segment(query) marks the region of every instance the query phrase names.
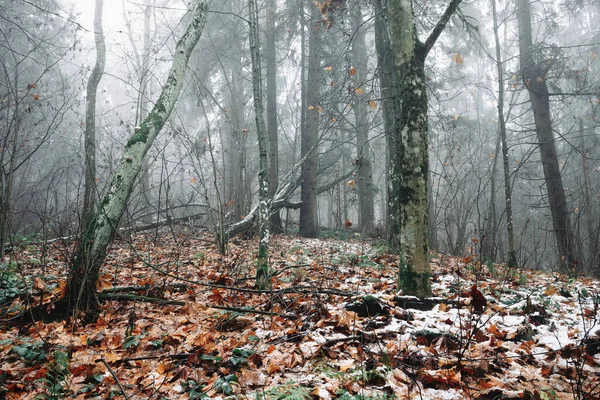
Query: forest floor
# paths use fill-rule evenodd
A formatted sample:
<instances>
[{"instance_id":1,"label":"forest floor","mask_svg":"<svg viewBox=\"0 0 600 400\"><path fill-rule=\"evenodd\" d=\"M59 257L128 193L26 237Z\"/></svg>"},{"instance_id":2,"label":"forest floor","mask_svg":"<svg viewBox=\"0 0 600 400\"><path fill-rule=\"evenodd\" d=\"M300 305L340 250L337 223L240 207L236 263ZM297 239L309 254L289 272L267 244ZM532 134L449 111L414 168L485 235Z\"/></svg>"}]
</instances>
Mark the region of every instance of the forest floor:
<instances>
[{"instance_id":1,"label":"forest floor","mask_svg":"<svg viewBox=\"0 0 600 400\"><path fill-rule=\"evenodd\" d=\"M594 399L600 396L599 282L588 278L573 279L532 270L511 271L499 265L481 265L475 257L431 256L433 300L423 301L401 296L396 287L398 258L386 251L385 245L350 234L351 239L304 239L291 236L273 236L271 246L273 292L254 291L256 239L232 239L226 257L218 254L210 236L192 232L160 233L158 241L146 234L137 234L130 243L116 242L112 247L97 286L102 295L102 311L97 321L83 326L72 321L39 321L24 325L14 318L27 304L49 304L62 295L69 248L57 242L43 248L38 244L23 245L6 258L0 277L0 398L17 399L53 398L154 399L246 398L259 399Z\"/></svg>"}]
</instances>

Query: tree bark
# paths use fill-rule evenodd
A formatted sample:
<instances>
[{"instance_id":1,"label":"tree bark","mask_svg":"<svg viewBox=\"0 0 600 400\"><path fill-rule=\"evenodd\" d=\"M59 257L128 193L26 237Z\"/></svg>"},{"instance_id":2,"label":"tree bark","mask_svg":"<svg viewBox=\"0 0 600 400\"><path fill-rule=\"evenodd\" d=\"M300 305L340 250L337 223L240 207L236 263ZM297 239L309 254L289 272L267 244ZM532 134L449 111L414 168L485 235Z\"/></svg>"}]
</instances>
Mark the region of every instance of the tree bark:
<instances>
[{"instance_id":1,"label":"tree bark","mask_svg":"<svg viewBox=\"0 0 600 400\"><path fill-rule=\"evenodd\" d=\"M259 171L258 175L259 185L259 204L258 208L259 226L259 235L258 260L256 274L256 289L270 289L272 285L269 273L268 257L269 247L269 222L270 212L269 189L269 164L268 160L269 146L267 131L263 115L264 111L263 105L261 65L259 46L258 19L258 13L255 0L248 0L249 10L249 27L250 33L249 38L252 68L252 76L255 118L256 124L259 148Z\"/></svg>"},{"instance_id":2,"label":"tree bark","mask_svg":"<svg viewBox=\"0 0 600 400\"><path fill-rule=\"evenodd\" d=\"M302 178L301 197L302 205L300 211L299 236L317 238L319 233L317 184L318 172L318 154L317 150L319 130L320 86L321 69L320 65L321 47L321 35L318 23L320 14L315 4L310 4L311 14L309 25L309 49L308 56L309 60L306 87L302 94L306 99L305 121L303 125L301 144L301 157L306 158L302 166Z\"/></svg>"},{"instance_id":3,"label":"tree bark","mask_svg":"<svg viewBox=\"0 0 600 400\"><path fill-rule=\"evenodd\" d=\"M106 256L108 245L114 236L116 229L132 190L135 181L144 163L144 158L172 111L182 88L189 56L199 39L206 20L206 4L198 1L193 12L193 18L187 30L177 44L171 68L161 95L152 110L141 125L127 141L120 164L112 177L102 202L91 221L87 225L82 239L78 246L70 271L67 284L67 301L75 310L84 312L87 317L93 317L98 307L98 301L95 285L102 265Z\"/></svg>"},{"instance_id":4,"label":"tree bark","mask_svg":"<svg viewBox=\"0 0 600 400\"><path fill-rule=\"evenodd\" d=\"M358 185L359 219L359 227L363 232L368 233L372 232L374 228L374 201L373 178L369 140L368 107L366 100L359 95L356 95L353 109L355 120L357 143L357 155L359 167L357 175ZM352 60L357 73L353 77L356 88L364 85L366 81L368 62L368 56L365 41L365 31L361 27L363 23L363 19L360 7L355 7L353 17L355 37L352 50Z\"/></svg>"},{"instance_id":5,"label":"tree bark","mask_svg":"<svg viewBox=\"0 0 600 400\"><path fill-rule=\"evenodd\" d=\"M277 192L279 169L278 136L277 107L277 76L275 28L276 3L275 0L267 0L266 5L266 23L265 27L266 31L265 50L266 78L266 98L267 120L267 129L269 141L269 195L272 196ZM270 221L270 229L272 233L279 233L283 232L282 222L279 210L271 214Z\"/></svg>"},{"instance_id":6,"label":"tree bark","mask_svg":"<svg viewBox=\"0 0 600 400\"><path fill-rule=\"evenodd\" d=\"M398 226L390 234L390 244L401 251L401 262L399 270L399 285L404 293L424 297L431 295L430 275L428 223L427 216L428 131L428 116L427 91L424 64L426 56L452 16L461 0L452 0L425 43L421 43L417 37L411 0L389 0L389 19L391 46L397 73L396 97L403 103L396 114L393 145L390 150L389 173L390 221L396 221Z\"/></svg>"},{"instance_id":7,"label":"tree bark","mask_svg":"<svg viewBox=\"0 0 600 400\"><path fill-rule=\"evenodd\" d=\"M506 128L504 113L504 82L502 66L501 51L498 30L496 8L496 4L495 0L491 0L492 4L493 21L496 53L496 62L498 78L498 101L497 108L498 112L499 130L502 148L505 203L506 218L507 226L508 248L508 255L507 264L509 268L517 268L517 261L514 240L514 228L512 210L512 193L510 181L510 171L508 155Z\"/></svg>"},{"instance_id":8,"label":"tree bark","mask_svg":"<svg viewBox=\"0 0 600 400\"><path fill-rule=\"evenodd\" d=\"M103 4L103 0L96 0L95 5L94 28L94 34L96 50L96 61L91 73L87 86L86 107L86 123L84 137L84 160L85 182L83 211L81 221L81 226L87 226L93 217L95 209L96 189L96 100L98 86L103 75L106 57L106 49L104 40L102 22Z\"/></svg>"},{"instance_id":9,"label":"tree bark","mask_svg":"<svg viewBox=\"0 0 600 400\"><path fill-rule=\"evenodd\" d=\"M519 35L520 59L521 71L524 84L529 93L540 151L552 220L553 227L558 251L560 271L566 273L575 273L578 267L573 242L573 237L569 220L569 215L552 128L546 70L543 66L536 61L537 53L533 47L531 27L531 17L529 0L517 0Z\"/></svg>"},{"instance_id":10,"label":"tree bark","mask_svg":"<svg viewBox=\"0 0 600 400\"><path fill-rule=\"evenodd\" d=\"M400 228L396 218L389 212L390 208L399 208L393 203L395 199L390 196L390 190L389 185L391 181L389 174L389 169L390 149L395 148L395 117L398 106L397 101L399 100L395 94L397 78L389 34L387 18L387 0L374 0L375 22L375 41L378 60L378 74L381 90L381 101L384 127L387 151L386 156L386 192L384 197L385 217L386 225L388 233L388 238L391 244L393 237L399 237Z\"/></svg>"}]
</instances>

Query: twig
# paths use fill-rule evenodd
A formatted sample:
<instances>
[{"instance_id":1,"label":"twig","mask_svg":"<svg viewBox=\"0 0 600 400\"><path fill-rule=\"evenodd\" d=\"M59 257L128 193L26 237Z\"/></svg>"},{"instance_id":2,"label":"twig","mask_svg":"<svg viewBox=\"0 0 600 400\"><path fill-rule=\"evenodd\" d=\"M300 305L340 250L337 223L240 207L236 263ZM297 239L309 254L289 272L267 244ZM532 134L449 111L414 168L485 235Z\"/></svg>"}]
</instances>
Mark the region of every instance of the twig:
<instances>
[{"instance_id":1,"label":"twig","mask_svg":"<svg viewBox=\"0 0 600 400\"><path fill-rule=\"evenodd\" d=\"M129 397L114 371L111 368L105 359L104 356L101 356L100 360L96 360L96 362L101 361L106 367L115 380L121 391L126 400L130 398Z\"/></svg>"}]
</instances>

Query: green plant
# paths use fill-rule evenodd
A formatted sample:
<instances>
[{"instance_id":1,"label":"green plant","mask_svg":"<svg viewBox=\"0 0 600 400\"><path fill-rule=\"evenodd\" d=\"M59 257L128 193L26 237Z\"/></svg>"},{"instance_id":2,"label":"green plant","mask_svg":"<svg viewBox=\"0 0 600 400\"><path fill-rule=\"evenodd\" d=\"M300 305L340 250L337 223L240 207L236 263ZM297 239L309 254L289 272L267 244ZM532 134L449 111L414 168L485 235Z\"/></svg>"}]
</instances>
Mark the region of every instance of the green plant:
<instances>
[{"instance_id":1,"label":"green plant","mask_svg":"<svg viewBox=\"0 0 600 400\"><path fill-rule=\"evenodd\" d=\"M246 349L243 349L237 348L232 351L232 355L230 359L229 358L229 363L233 365L234 366L239 365L243 365L247 364L247 358L253 354L254 354L254 351Z\"/></svg>"},{"instance_id":2,"label":"green plant","mask_svg":"<svg viewBox=\"0 0 600 400\"><path fill-rule=\"evenodd\" d=\"M52 360L48 365L46 377L37 380L44 385L44 393L38 396L38 399L49 400L56 400L66 398L69 392L68 381L70 376L68 355L61 350L57 350L52 353Z\"/></svg>"},{"instance_id":3,"label":"green plant","mask_svg":"<svg viewBox=\"0 0 600 400\"><path fill-rule=\"evenodd\" d=\"M34 341L30 338L26 337L21 340L19 344L15 345L9 352L9 354L14 354L22 358L31 364L36 364L45 360L47 355L43 347L43 341ZM12 342L11 338L5 341L5 344Z\"/></svg>"},{"instance_id":4,"label":"green plant","mask_svg":"<svg viewBox=\"0 0 600 400\"><path fill-rule=\"evenodd\" d=\"M11 271L9 267L5 272L0 275L0 304L4 304L9 302L13 299L22 295L28 292L31 288L30 279L24 279L15 273Z\"/></svg>"},{"instance_id":5,"label":"green plant","mask_svg":"<svg viewBox=\"0 0 600 400\"><path fill-rule=\"evenodd\" d=\"M521 271L519 271L518 281L521 286L526 286L527 284L527 276Z\"/></svg>"},{"instance_id":6,"label":"green plant","mask_svg":"<svg viewBox=\"0 0 600 400\"><path fill-rule=\"evenodd\" d=\"M205 384L200 384L195 381L190 379L183 382L182 386L189 396L190 400L203 399L208 399L209 397L204 391Z\"/></svg>"},{"instance_id":7,"label":"green plant","mask_svg":"<svg viewBox=\"0 0 600 400\"><path fill-rule=\"evenodd\" d=\"M237 382L237 377L233 374L223 377L219 378L215 382L213 386L216 391L225 395L228 396L233 394L233 390L232 383Z\"/></svg>"},{"instance_id":8,"label":"green plant","mask_svg":"<svg viewBox=\"0 0 600 400\"><path fill-rule=\"evenodd\" d=\"M310 388L296 385L298 384L289 383L289 384L278 386L270 389L263 394L265 395L257 394L257 399L272 400L308 400L312 399L311 392Z\"/></svg>"}]
</instances>

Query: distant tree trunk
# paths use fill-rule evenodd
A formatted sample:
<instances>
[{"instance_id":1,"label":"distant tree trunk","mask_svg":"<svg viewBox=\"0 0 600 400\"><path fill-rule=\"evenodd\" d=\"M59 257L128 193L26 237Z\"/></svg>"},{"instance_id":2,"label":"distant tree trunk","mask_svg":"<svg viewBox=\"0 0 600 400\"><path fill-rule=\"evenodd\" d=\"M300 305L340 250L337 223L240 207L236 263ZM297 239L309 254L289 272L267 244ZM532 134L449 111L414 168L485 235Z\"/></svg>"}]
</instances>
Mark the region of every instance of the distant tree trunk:
<instances>
[{"instance_id":1,"label":"distant tree trunk","mask_svg":"<svg viewBox=\"0 0 600 400\"><path fill-rule=\"evenodd\" d=\"M378 75L380 83L382 100L381 101L387 152L386 153L386 181L388 182L384 198L385 218L386 225L390 242L395 238L399 238L400 230L397 217L389 212L390 208L398 209L398 206L393 204L394 199L390 195L389 161L390 157L390 149L394 148L395 136L395 117L399 99L395 96L396 84L396 71L392 53L387 20L387 0L374 0L375 22L375 42L378 59Z\"/></svg>"},{"instance_id":2,"label":"distant tree trunk","mask_svg":"<svg viewBox=\"0 0 600 400\"><path fill-rule=\"evenodd\" d=\"M99 84L104 72L106 53L102 24L103 0L96 0L95 5L94 28L94 32L96 51L96 61L91 73L87 86L86 109L86 123L84 137L84 168L85 172L84 195L84 201L81 225L83 227L88 225L93 217L95 209L96 187L96 97Z\"/></svg>"},{"instance_id":3,"label":"distant tree trunk","mask_svg":"<svg viewBox=\"0 0 600 400\"><path fill-rule=\"evenodd\" d=\"M302 176L301 197L302 205L300 210L299 235L305 237L318 237L319 231L317 192L318 164L318 153L317 149L319 134L320 83L321 69L320 63L321 41L321 33L318 24L320 13L315 5L309 4L311 11L311 17L309 25L309 43L307 80L305 90L302 95L306 100L305 120L303 124L301 146L301 157L306 159L302 165Z\"/></svg>"},{"instance_id":4,"label":"distant tree trunk","mask_svg":"<svg viewBox=\"0 0 600 400\"><path fill-rule=\"evenodd\" d=\"M357 143L357 155L359 166L357 175L358 185L359 221L359 227L363 232L368 233L372 232L374 228L374 201L373 178L369 139L368 108L366 100L359 95L356 95L353 109L355 120ZM356 85L361 86L366 84L368 57L365 41L365 35L364 26L361 30L363 19L360 7L354 7L354 13L353 18L355 37L352 50L352 59L356 72L353 78Z\"/></svg>"},{"instance_id":5,"label":"distant tree trunk","mask_svg":"<svg viewBox=\"0 0 600 400\"><path fill-rule=\"evenodd\" d=\"M238 222L245 215L247 210L246 203L247 194L246 189L246 144L248 131L244 125L243 101L244 95L241 54L239 54L239 62L237 58L229 68L230 75L227 79L229 94L229 108L227 112L231 129L225 152L227 164L226 173L226 181L227 183L225 196L228 210L234 222ZM229 74L225 69L224 74Z\"/></svg>"},{"instance_id":6,"label":"distant tree trunk","mask_svg":"<svg viewBox=\"0 0 600 400\"><path fill-rule=\"evenodd\" d=\"M269 164L268 160L269 148L268 137L263 115L264 111L263 107L262 86L261 66L259 46L258 19L258 12L256 7L255 0L249 0L249 27L250 33L249 38L252 68L252 77L255 117L259 148L259 171L258 175L259 185L259 208L258 212L259 226L259 236L258 261L256 275L256 287L259 289L271 289L271 280L269 274L268 258L269 246L269 223L270 211L269 188Z\"/></svg>"},{"instance_id":7,"label":"distant tree trunk","mask_svg":"<svg viewBox=\"0 0 600 400\"><path fill-rule=\"evenodd\" d=\"M509 268L517 268L517 263L514 240L514 230L512 210L512 192L510 182L510 171L508 155L506 128L504 113L504 83L502 66L501 51L499 39L495 0L492 0L492 7L494 31L496 51L496 62L498 77L499 90L497 107L498 111L499 131L501 139L502 149L504 178L505 206L507 226L508 246L508 258L507 263Z\"/></svg>"},{"instance_id":8,"label":"distant tree trunk","mask_svg":"<svg viewBox=\"0 0 600 400\"><path fill-rule=\"evenodd\" d=\"M11 148L7 151L0 152L0 250L0 258L4 257L5 244L9 239L10 234L9 229L10 217L12 205L11 200L14 180L15 164L17 159L18 141L18 137L20 129L20 99L16 90L10 90L13 94L14 108L12 115L12 123L8 124L8 131L2 144L3 149ZM17 89L19 82L19 71L17 67L14 73L14 88ZM5 156L9 157L9 161L5 163Z\"/></svg>"},{"instance_id":9,"label":"distant tree trunk","mask_svg":"<svg viewBox=\"0 0 600 400\"><path fill-rule=\"evenodd\" d=\"M278 186L279 164L278 139L277 104L277 77L275 27L276 4L275 0L267 0L266 5L266 21L265 28L266 32L265 49L266 78L267 128L269 140L269 196L273 196L277 191ZM279 233L283 232L281 217L279 209L270 216L270 228L272 233Z\"/></svg>"},{"instance_id":10,"label":"distant tree trunk","mask_svg":"<svg viewBox=\"0 0 600 400\"><path fill-rule=\"evenodd\" d=\"M427 211L428 219L428 225L429 233L430 247L434 249L439 249L438 237L437 233L436 214L435 206L434 202L433 195L432 179L431 172L428 173L427 188L427 199L428 213Z\"/></svg>"},{"instance_id":11,"label":"distant tree trunk","mask_svg":"<svg viewBox=\"0 0 600 400\"><path fill-rule=\"evenodd\" d=\"M494 158L492 163L490 196L489 203L485 220L485 225L481 237L481 256L489 258L492 262L496 262L497 252L497 210L496 201L497 179L496 181L498 158L500 153L501 143L501 137L498 135L495 147Z\"/></svg>"},{"instance_id":12,"label":"distant tree trunk","mask_svg":"<svg viewBox=\"0 0 600 400\"><path fill-rule=\"evenodd\" d=\"M411 0L390 0L388 8L391 44L397 73L396 95L402 102L400 110L396 117L393 146L390 150L389 182L390 192L390 216L394 215L398 222L399 230L390 231L390 244L401 250L401 263L399 271L399 285L404 293L423 297L431 295L429 255L429 242L427 212L428 138L428 114L427 91L424 64L426 56L452 16L461 0L452 0L444 13L425 43L418 41Z\"/></svg>"},{"instance_id":13,"label":"distant tree trunk","mask_svg":"<svg viewBox=\"0 0 600 400\"><path fill-rule=\"evenodd\" d=\"M538 52L533 48L531 26L531 17L529 0L517 0L519 34L520 62L523 81L530 97L540 151L552 220L559 257L560 270L565 273L575 273L577 268L577 263L566 200L552 128L546 70L536 59Z\"/></svg>"},{"instance_id":14,"label":"distant tree trunk","mask_svg":"<svg viewBox=\"0 0 600 400\"><path fill-rule=\"evenodd\" d=\"M598 266L598 245L594 228L594 219L595 213L594 200L592 196L592 189L590 175L590 169L588 159L590 154L585 142L584 123L583 118L579 118L579 127L581 140L580 149L582 160L582 164L584 183L584 193L583 206L580 212L586 222L585 239L581 241L588 244L586 252L586 246L581 246L586 259L586 274L592 274L598 272L593 270Z\"/></svg>"},{"instance_id":15,"label":"distant tree trunk","mask_svg":"<svg viewBox=\"0 0 600 400\"><path fill-rule=\"evenodd\" d=\"M102 265L106 256L107 248L114 235L118 224L133 188L134 183L142 168L145 156L173 109L182 88L189 56L199 39L206 20L206 4L198 1L194 9L193 18L185 33L178 42L174 53L173 62L161 94L153 109L127 142L119 165L112 177L101 204L85 230L71 267L67 283L67 300L70 307L85 313L87 317L94 317L98 307L95 285Z\"/></svg>"}]
</instances>

